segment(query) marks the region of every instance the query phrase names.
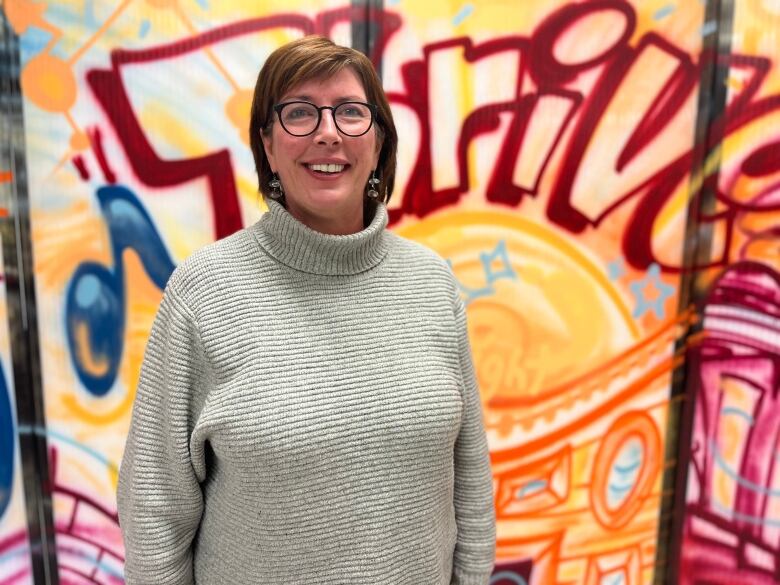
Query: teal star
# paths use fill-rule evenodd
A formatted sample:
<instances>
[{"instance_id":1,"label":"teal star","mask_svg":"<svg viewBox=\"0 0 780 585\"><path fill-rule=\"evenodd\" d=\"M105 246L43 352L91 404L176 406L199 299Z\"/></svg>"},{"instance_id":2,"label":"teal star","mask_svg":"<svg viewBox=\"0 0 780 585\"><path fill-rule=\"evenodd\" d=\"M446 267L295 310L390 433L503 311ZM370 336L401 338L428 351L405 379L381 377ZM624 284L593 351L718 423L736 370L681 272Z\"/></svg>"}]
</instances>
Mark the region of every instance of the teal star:
<instances>
[{"instance_id":1,"label":"teal star","mask_svg":"<svg viewBox=\"0 0 780 585\"><path fill-rule=\"evenodd\" d=\"M662 319L665 315L665 301L676 292L676 288L663 282L660 277L660 267L655 262L649 267L645 277L630 283L629 287L636 300L636 304L632 316L635 318L640 318L648 312L652 310L658 319ZM646 288L651 284L658 291L658 295L652 300L648 300L645 295Z\"/></svg>"}]
</instances>

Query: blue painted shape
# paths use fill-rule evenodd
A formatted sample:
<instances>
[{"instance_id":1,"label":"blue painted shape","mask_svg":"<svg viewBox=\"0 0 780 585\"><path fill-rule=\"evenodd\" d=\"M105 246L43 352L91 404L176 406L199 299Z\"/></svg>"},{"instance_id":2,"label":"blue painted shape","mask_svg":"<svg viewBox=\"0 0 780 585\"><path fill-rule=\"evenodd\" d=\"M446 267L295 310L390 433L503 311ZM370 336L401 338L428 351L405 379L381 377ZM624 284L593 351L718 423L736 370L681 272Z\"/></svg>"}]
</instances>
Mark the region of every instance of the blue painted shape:
<instances>
[{"instance_id":1,"label":"blue painted shape","mask_svg":"<svg viewBox=\"0 0 780 585\"><path fill-rule=\"evenodd\" d=\"M607 484L607 502L610 508L614 509L620 507L633 489L639 477L644 461L644 451L637 439L631 439L621 447L610 467Z\"/></svg>"},{"instance_id":2,"label":"blue painted shape","mask_svg":"<svg viewBox=\"0 0 780 585\"><path fill-rule=\"evenodd\" d=\"M467 305L471 302L479 298L490 296L495 293L495 289L491 286L489 286L477 289L473 289L466 286L459 282L459 286L461 291L465 296L464 303Z\"/></svg>"},{"instance_id":3,"label":"blue painted shape","mask_svg":"<svg viewBox=\"0 0 780 585\"><path fill-rule=\"evenodd\" d=\"M508 253L505 240L500 240L496 245L494 249L489 252L480 252L479 257L482 265L486 286L479 288L471 288L458 281L459 287L464 296L464 303L467 305L471 302L479 298L493 295L495 291L494 283L500 280L517 280L517 275L511 264ZM497 270L493 270L493 262L497 260L500 264L500 268ZM452 264L448 258L447 262L452 270Z\"/></svg>"},{"instance_id":4,"label":"blue painted shape","mask_svg":"<svg viewBox=\"0 0 780 585\"><path fill-rule=\"evenodd\" d=\"M28 557L31 551L29 546L25 546L23 547L0 555L0 566L8 562L21 557Z\"/></svg>"},{"instance_id":5,"label":"blue painted shape","mask_svg":"<svg viewBox=\"0 0 780 585\"><path fill-rule=\"evenodd\" d=\"M66 294L66 330L72 363L82 384L94 396L104 396L113 386L121 359L125 329L126 309L126 287L122 255L125 249L132 249L137 253L146 273L158 288L163 289L175 266L150 217L134 194L127 187L113 185L99 188L97 194L108 229L112 250L113 266L108 268L94 262L85 262L78 266L68 286Z\"/></svg>"},{"instance_id":6,"label":"blue painted shape","mask_svg":"<svg viewBox=\"0 0 780 585\"><path fill-rule=\"evenodd\" d=\"M653 19L657 21L661 20L665 18L671 14L676 10L676 6L673 4L667 4L656 11L653 15Z\"/></svg>"},{"instance_id":7,"label":"blue painted shape","mask_svg":"<svg viewBox=\"0 0 780 585\"><path fill-rule=\"evenodd\" d=\"M526 496L531 495L540 491L546 488L549 483L545 480L533 480L524 485L517 491L516 496L517 499L521 499Z\"/></svg>"},{"instance_id":8,"label":"blue painted shape","mask_svg":"<svg viewBox=\"0 0 780 585\"><path fill-rule=\"evenodd\" d=\"M651 311L655 314L656 318L661 319L665 316L665 301L675 293L675 288L663 282L660 276L660 268L658 264L654 263L649 267L645 277L630 283L629 287L635 297L636 305L632 315L635 318L639 318ZM656 298L649 300L645 297L645 289L651 283L657 292Z\"/></svg>"},{"instance_id":9,"label":"blue painted shape","mask_svg":"<svg viewBox=\"0 0 780 585\"><path fill-rule=\"evenodd\" d=\"M10 502L15 460L15 443L14 420L10 397L2 363L0 363L0 518L1 520Z\"/></svg>"},{"instance_id":10,"label":"blue painted shape","mask_svg":"<svg viewBox=\"0 0 780 585\"><path fill-rule=\"evenodd\" d=\"M480 253L480 260L483 266L486 282L488 286L502 279L514 280L518 277L511 264L506 246L506 240L500 240L492 252L486 253ZM493 263L496 259L499 261L501 268L497 271L493 271Z\"/></svg>"},{"instance_id":11,"label":"blue painted shape","mask_svg":"<svg viewBox=\"0 0 780 585\"><path fill-rule=\"evenodd\" d=\"M625 580L625 574L623 573L619 573L616 575L614 575L615 578L609 582L604 584L605 585L625 585L626 581Z\"/></svg>"},{"instance_id":12,"label":"blue painted shape","mask_svg":"<svg viewBox=\"0 0 780 585\"><path fill-rule=\"evenodd\" d=\"M114 262L116 267L122 267L122 255L125 249L134 249L138 255L147 274L159 289L164 288L175 266L150 217L136 197L130 190L121 186L102 187L98 191L98 198L101 204L105 218L108 224L112 242Z\"/></svg>"},{"instance_id":13,"label":"blue painted shape","mask_svg":"<svg viewBox=\"0 0 780 585\"><path fill-rule=\"evenodd\" d=\"M76 556L88 563L92 566L101 571L118 580L122 580L124 576L122 571L118 571L117 569L96 557L92 556L83 550L73 548L67 548L67 554Z\"/></svg>"},{"instance_id":14,"label":"blue painted shape","mask_svg":"<svg viewBox=\"0 0 780 585\"><path fill-rule=\"evenodd\" d=\"M753 426L754 424L754 418L748 413L741 409L734 407L725 407L721 409L720 415L724 417L727 416L735 416L744 420L750 425Z\"/></svg>"},{"instance_id":15,"label":"blue painted shape","mask_svg":"<svg viewBox=\"0 0 780 585\"><path fill-rule=\"evenodd\" d=\"M744 477L731 467L721 454L718 445L711 439L709 443L710 448L713 453L713 457L718 467L738 484L749 490L772 497L780 497L780 489L773 488L769 488L765 486L754 482Z\"/></svg>"},{"instance_id":16,"label":"blue painted shape","mask_svg":"<svg viewBox=\"0 0 780 585\"><path fill-rule=\"evenodd\" d=\"M79 378L88 390L95 396L104 396L111 387L116 376L122 350L125 323L124 280L122 275L117 276L111 271L99 264L91 262L81 264L75 271L66 295L66 327L71 356ZM83 303L84 299L94 296L95 300L91 303ZM98 290L95 294L92 290L93 286Z\"/></svg>"},{"instance_id":17,"label":"blue painted shape","mask_svg":"<svg viewBox=\"0 0 780 585\"><path fill-rule=\"evenodd\" d=\"M714 500L711 503L712 507L718 512L729 518L748 524L772 527L776 528L780 527L780 519L762 517L736 512Z\"/></svg>"},{"instance_id":18,"label":"blue painted shape","mask_svg":"<svg viewBox=\"0 0 780 585\"><path fill-rule=\"evenodd\" d=\"M199 6L204 10L209 10L209 5L207 0L196 0Z\"/></svg>"},{"instance_id":19,"label":"blue painted shape","mask_svg":"<svg viewBox=\"0 0 780 585\"><path fill-rule=\"evenodd\" d=\"M20 435L32 434L49 439L55 439L59 442L69 445L81 451L102 464L111 471L118 472L118 466L102 454L87 445L59 432L41 426L19 425L18 430Z\"/></svg>"},{"instance_id":20,"label":"blue painted shape","mask_svg":"<svg viewBox=\"0 0 780 585\"><path fill-rule=\"evenodd\" d=\"M86 277L80 282L75 294L75 298L76 302L79 307L88 307L98 302L101 292L101 286L99 278L90 275L89 277Z\"/></svg>"},{"instance_id":21,"label":"blue painted shape","mask_svg":"<svg viewBox=\"0 0 780 585\"><path fill-rule=\"evenodd\" d=\"M462 296L464 304L467 305L475 299L485 296L490 296L495 292L492 286L484 287L480 289L473 289L468 287L458 280L457 279L458 286L463 296ZM446 262L453 273L454 273L452 262L450 259L446 259Z\"/></svg>"},{"instance_id":22,"label":"blue painted shape","mask_svg":"<svg viewBox=\"0 0 780 585\"><path fill-rule=\"evenodd\" d=\"M141 38L145 38L147 35L151 27L151 23L148 19L144 19L141 23L139 29L138 36Z\"/></svg>"},{"instance_id":23,"label":"blue painted shape","mask_svg":"<svg viewBox=\"0 0 780 585\"><path fill-rule=\"evenodd\" d=\"M84 0L84 19L86 24L91 28L99 28L100 24L95 16L94 4L94 0Z\"/></svg>"},{"instance_id":24,"label":"blue painted shape","mask_svg":"<svg viewBox=\"0 0 780 585\"><path fill-rule=\"evenodd\" d=\"M629 474L636 470L641 464L641 460L632 463L628 465L623 466L616 464L612 467L616 472L620 474Z\"/></svg>"},{"instance_id":25,"label":"blue painted shape","mask_svg":"<svg viewBox=\"0 0 780 585\"><path fill-rule=\"evenodd\" d=\"M452 22L454 26L458 26L473 12L474 8L472 4L465 4L460 10L457 14L453 17Z\"/></svg>"},{"instance_id":26,"label":"blue painted shape","mask_svg":"<svg viewBox=\"0 0 780 585\"><path fill-rule=\"evenodd\" d=\"M22 65L24 65L32 58L40 53L48 44L52 37L51 33L34 27L29 27L19 39L19 45Z\"/></svg>"},{"instance_id":27,"label":"blue painted shape","mask_svg":"<svg viewBox=\"0 0 780 585\"><path fill-rule=\"evenodd\" d=\"M699 31L701 36L705 37L710 35L717 31L718 25L717 20L711 20L702 24Z\"/></svg>"},{"instance_id":28,"label":"blue painted shape","mask_svg":"<svg viewBox=\"0 0 780 585\"><path fill-rule=\"evenodd\" d=\"M626 496L629 491L633 488L633 482L628 484L622 485L612 484L608 486L609 494L614 497L615 500L619 500ZM617 505L613 506L617 508Z\"/></svg>"},{"instance_id":29,"label":"blue painted shape","mask_svg":"<svg viewBox=\"0 0 780 585\"><path fill-rule=\"evenodd\" d=\"M611 281L615 281L617 280L626 274L625 267L624 259L622 257L618 257L618 258L609 263L607 267L608 272L608 276Z\"/></svg>"}]
</instances>

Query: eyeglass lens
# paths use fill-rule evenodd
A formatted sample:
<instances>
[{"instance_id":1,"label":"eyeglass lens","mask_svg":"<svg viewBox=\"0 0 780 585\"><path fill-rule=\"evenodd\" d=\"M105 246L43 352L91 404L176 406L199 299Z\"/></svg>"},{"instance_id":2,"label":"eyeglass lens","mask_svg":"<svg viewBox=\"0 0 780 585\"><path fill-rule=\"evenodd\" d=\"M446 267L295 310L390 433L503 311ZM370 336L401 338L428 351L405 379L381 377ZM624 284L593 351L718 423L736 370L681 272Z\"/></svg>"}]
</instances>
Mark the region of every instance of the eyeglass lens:
<instances>
[{"instance_id":1,"label":"eyeglass lens","mask_svg":"<svg viewBox=\"0 0 780 585\"><path fill-rule=\"evenodd\" d=\"M285 130L294 135L301 136L313 133L319 124L319 108L307 102L291 102L284 105L279 114L280 120ZM345 102L337 106L332 110L335 123L340 132L349 136L359 136L367 132L372 122L372 113L370 108L365 104L357 102ZM322 110L331 109L326 107Z\"/></svg>"}]
</instances>

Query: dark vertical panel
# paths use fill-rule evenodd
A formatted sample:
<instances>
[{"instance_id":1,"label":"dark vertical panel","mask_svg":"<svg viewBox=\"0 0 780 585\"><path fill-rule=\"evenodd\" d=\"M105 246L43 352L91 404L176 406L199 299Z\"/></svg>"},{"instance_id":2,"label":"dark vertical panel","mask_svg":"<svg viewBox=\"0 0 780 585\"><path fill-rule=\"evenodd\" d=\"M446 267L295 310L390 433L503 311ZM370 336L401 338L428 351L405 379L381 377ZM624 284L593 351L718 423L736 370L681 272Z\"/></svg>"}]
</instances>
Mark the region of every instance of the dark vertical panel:
<instances>
[{"instance_id":1,"label":"dark vertical panel","mask_svg":"<svg viewBox=\"0 0 780 585\"><path fill-rule=\"evenodd\" d=\"M700 80L690 185L693 196L688 206L683 251L683 265L688 268L682 275L679 296L679 311L685 311L692 305L699 305L706 293L706 282L702 271L694 267L705 266L710 261L713 224L701 222L701 218L714 212L720 168L720 149L723 138L721 124L719 135L715 122L724 117L727 95L727 83L733 26L733 0L707 0L702 30L706 31L702 46ZM665 460L669 463L664 472L659 523L655 583L677 583L681 554L690 449L695 407L693 388L688 385L687 360L673 372L667 431ZM691 336L701 332L701 320L696 320L679 338L674 349L678 352L685 352ZM711 156L715 157L712 174L704 176L706 163ZM699 177L704 177L702 185L698 189L697 182Z\"/></svg>"},{"instance_id":2,"label":"dark vertical panel","mask_svg":"<svg viewBox=\"0 0 780 585\"><path fill-rule=\"evenodd\" d=\"M353 9L358 8L362 10L363 17L359 19L353 19L351 26L352 47L360 51L370 57L373 53L374 47L381 37L381 33L383 4L383 0L352 0L351 4ZM381 79L382 74L382 63L377 61L376 66Z\"/></svg>"},{"instance_id":3,"label":"dark vertical panel","mask_svg":"<svg viewBox=\"0 0 780 585\"><path fill-rule=\"evenodd\" d=\"M8 216L0 219L0 235L2 239L14 384L16 395L17 421L20 429L19 440L32 562L33 579L36 584L56 585L59 581L58 577L52 505L52 484L49 475L36 310L25 155L25 141L22 100L19 82L20 62L18 39L0 10L0 114L2 118L3 136L0 142L0 164L13 172L13 181L3 186L8 198L3 202L9 209Z\"/></svg>"}]
</instances>

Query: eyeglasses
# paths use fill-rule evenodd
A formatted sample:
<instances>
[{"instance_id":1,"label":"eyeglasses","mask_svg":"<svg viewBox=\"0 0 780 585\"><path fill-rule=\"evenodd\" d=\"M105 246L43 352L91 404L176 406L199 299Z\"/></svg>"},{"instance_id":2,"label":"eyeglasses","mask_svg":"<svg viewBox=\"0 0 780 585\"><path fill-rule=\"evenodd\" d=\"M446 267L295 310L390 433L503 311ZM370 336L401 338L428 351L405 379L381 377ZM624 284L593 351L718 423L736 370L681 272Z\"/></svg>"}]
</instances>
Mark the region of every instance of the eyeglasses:
<instances>
[{"instance_id":1,"label":"eyeglasses","mask_svg":"<svg viewBox=\"0 0 780 585\"><path fill-rule=\"evenodd\" d=\"M323 110L331 110L334 122L338 131L346 136L357 137L366 134L371 127L376 113L376 105L357 101L344 102L335 106L317 106L307 101L292 101L275 105L273 109L277 114L283 129L291 135L300 137L310 135L316 131L321 121Z\"/></svg>"}]
</instances>

